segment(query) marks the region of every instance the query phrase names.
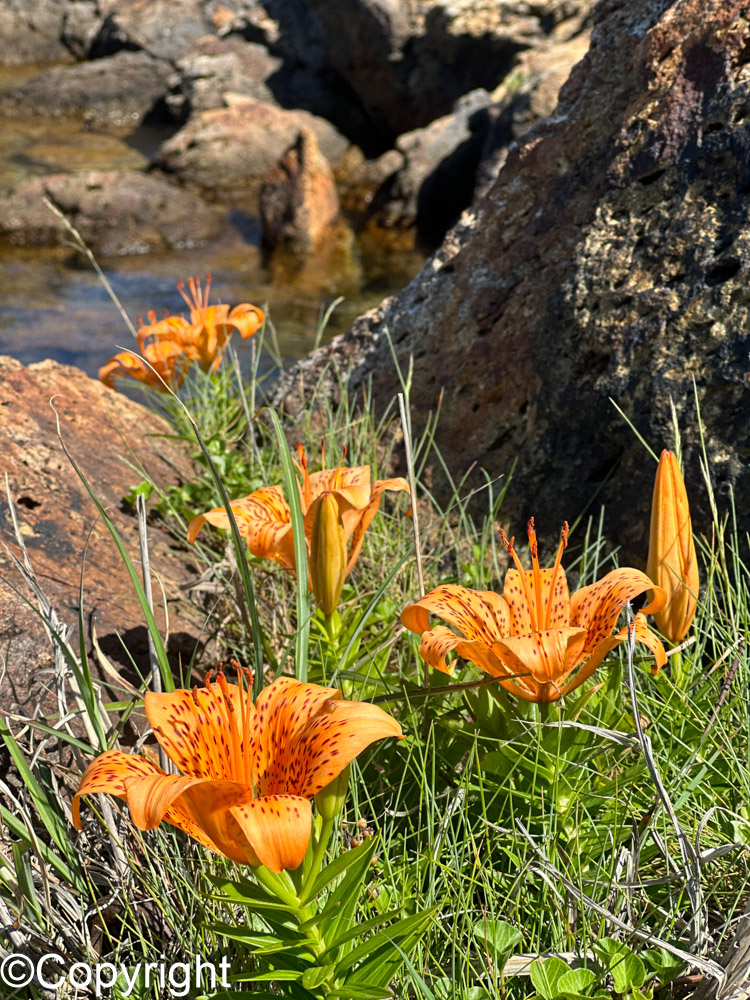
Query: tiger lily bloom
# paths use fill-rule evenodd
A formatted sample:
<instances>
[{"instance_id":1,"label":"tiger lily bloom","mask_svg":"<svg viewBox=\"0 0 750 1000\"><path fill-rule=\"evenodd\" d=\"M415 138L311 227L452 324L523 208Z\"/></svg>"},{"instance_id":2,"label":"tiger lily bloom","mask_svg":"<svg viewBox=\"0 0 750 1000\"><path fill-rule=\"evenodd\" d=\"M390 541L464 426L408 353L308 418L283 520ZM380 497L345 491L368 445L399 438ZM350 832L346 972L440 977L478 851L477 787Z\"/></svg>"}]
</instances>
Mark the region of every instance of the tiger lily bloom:
<instances>
[{"instance_id":1,"label":"tiger lily bloom","mask_svg":"<svg viewBox=\"0 0 750 1000\"><path fill-rule=\"evenodd\" d=\"M682 641L690 628L696 611L699 583L698 568L686 489L676 456L668 450L663 450L659 461L653 493L647 573L667 594L667 605L654 617L660 632L674 644Z\"/></svg>"},{"instance_id":2,"label":"tiger lily bloom","mask_svg":"<svg viewBox=\"0 0 750 1000\"><path fill-rule=\"evenodd\" d=\"M377 513L384 491L409 491L408 482L400 477L372 482L370 466L348 468L341 466L309 474L304 449L298 445L299 465L302 475L300 498L307 544L310 585L319 600L329 606L335 592L334 608L340 594L338 585L351 571L360 553L365 532ZM262 487L253 493L230 504L240 532L254 556L272 559L288 571L296 572L290 509L280 485ZM224 529L230 528L225 507L219 507L194 517L188 527L188 542L193 543L205 522ZM330 574L335 580L326 578L325 561L330 563Z\"/></svg>"},{"instance_id":3,"label":"tiger lily bloom","mask_svg":"<svg viewBox=\"0 0 750 1000\"><path fill-rule=\"evenodd\" d=\"M109 388L114 389L116 378L132 378L150 387L165 391L169 388L177 388L182 382L189 367L182 349L179 345L168 339L150 340L144 335L144 327L137 332L138 349L141 356L127 352L119 353L109 360L99 371L99 380Z\"/></svg>"},{"instance_id":4,"label":"tiger lily bloom","mask_svg":"<svg viewBox=\"0 0 750 1000\"><path fill-rule=\"evenodd\" d=\"M179 341L190 361L198 363L203 371L216 371L234 330L244 339L253 336L262 326L264 315L262 310L248 303L243 303L230 310L229 306L220 304L208 306L211 278L208 274L204 291L198 278L189 278L190 295L186 294L183 281L176 286L190 309L190 323L183 319L179 337Z\"/></svg>"},{"instance_id":5,"label":"tiger lily bloom","mask_svg":"<svg viewBox=\"0 0 750 1000\"><path fill-rule=\"evenodd\" d=\"M172 388L180 385L188 369L196 362L206 373L217 369L233 332L237 331L243 339L249 338L261 328L264 318L264 311L246 302L230 310L228 305L208 305L211 278L209 274L204 291L199 280L193 278L189 279L190 297L185 293L183 281L176 285L190 309L190 321L179 315L166 315L160 322L152 310L148 314L149 323L144 325L139 317L139 327L136 336L141 359L127 353L118 354L99 370L99 378L107 387L114 388L114 379L122 377L132 377L150 386L165 390L163 380Z\"/></svg>"},{"instance_id":6,"label":"tiger lily bloom","mask_svg":"<svg viewBox=\"0 0 750 1000\"><path fill-rule=\"evenodd\" d=\"M281 677L264 689L254 704L240 677L238 685L228 683L220 669L215 683L207 676L204 689L179 689L166 694L146 693L145 711L158 742L181 773L168 775L147 758L113 749L97 757L85 771L73 800L73 823L80 830L80 796L96 793L109 793L127 801L135 826L146 831L157 827L163 821L179 828L208 848L234 862L265 866L275 873L298 868L304 858L311 835L311 800L344 772L352 760L376 739L403 735L398 722L374 704L343 701L338 690Z\"/></svg>"},{"instance_id":7,"label":"tiger lily bloom","mask_svg":"<svg viewBox=\"0 0 750 1000\"><path fill-rule=\"evenodd\" d=\"M641 571L630 568L614 569L597 582L570 594L561 560L567 544L568 527L565 523L553 568L542 570L539 565L533 517L527 525L533 569L525 571L510 539L501 538L515 564L506 574L503 595L451 585L441 585L403 611L400 619L406 628L422 636L419 653L429 665L450 674L454 665L446 663L446 655L452 650L495 678L508 691L521 699L542 703L554 701L574 690L591 676L608 652L627 638L627 627L611 635L626 602L647 591L654 591L653 601L634 617L635 640L647 646L655 655L654 673L667 661L660 639L646 626L645 615L662 609L667 595ZM458 634L442 624L430 628L429 613L437 614L457 630Z\"/></svg>"}]
</instances>

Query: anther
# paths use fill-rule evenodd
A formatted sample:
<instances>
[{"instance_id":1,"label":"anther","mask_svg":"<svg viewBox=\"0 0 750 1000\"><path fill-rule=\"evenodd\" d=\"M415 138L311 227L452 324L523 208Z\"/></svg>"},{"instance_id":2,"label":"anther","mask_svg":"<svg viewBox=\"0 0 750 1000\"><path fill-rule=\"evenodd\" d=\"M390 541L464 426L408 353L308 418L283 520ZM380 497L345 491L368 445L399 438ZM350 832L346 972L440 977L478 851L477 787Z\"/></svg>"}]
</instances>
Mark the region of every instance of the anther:
<instances>
[{"instance_id":1,"label":"anther","mask_svg":"<svg viewBox=\"0 0 750 1000\"><path fill-rule=\"evenodd\" d=\"M199 707L198 690L197 684L191 689L191 693L194 703Z\"/></svg>"}]
</instances>

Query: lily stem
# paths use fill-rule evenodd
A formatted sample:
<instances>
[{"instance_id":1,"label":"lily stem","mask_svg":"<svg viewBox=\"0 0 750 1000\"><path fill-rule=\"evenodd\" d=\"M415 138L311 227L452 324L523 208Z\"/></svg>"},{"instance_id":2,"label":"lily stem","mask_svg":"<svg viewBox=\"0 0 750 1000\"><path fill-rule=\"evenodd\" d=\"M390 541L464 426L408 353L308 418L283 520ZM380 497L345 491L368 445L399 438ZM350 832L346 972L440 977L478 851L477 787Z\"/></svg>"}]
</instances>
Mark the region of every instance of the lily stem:
<instances>
[{"instance_id":1,"label":"lily stem","mask_svg":"<svg viewBox=\"0 0 750 1000\"><path fill-rule=\"evenodd\" d=\"M293 890L291 886L287 885L282 877L276 875L264 866L260 866L254 869L254 874L257 881L273 896L286 905L295 910L299 909L300 902L298 894Z\"/></svg>"},{"instance_id":2,"label":"lily stem","mask_svg":"<svg viewBox=\"0 0 750 1000\"><path fill-rule=\"evenodd\" d=\"M684 682L684 677L683 660L681 651L677 650L670 654L669 660L671 671L672 682L678 690L682 689Z\"/></svg>"},{"instance_id":3,"label":"lily stem","mask_svg":"<svg viewBox=\"0 0 750 1000\"><path fill-rule=\"evenodd\" d=\"M301 889L299 896L303 905L309 901L311 891L323 865L325 854L335 821L334 819L325 819L323 823L319 835L316 839L313 851L312 862Z\"/></svg>"}]
</instances>

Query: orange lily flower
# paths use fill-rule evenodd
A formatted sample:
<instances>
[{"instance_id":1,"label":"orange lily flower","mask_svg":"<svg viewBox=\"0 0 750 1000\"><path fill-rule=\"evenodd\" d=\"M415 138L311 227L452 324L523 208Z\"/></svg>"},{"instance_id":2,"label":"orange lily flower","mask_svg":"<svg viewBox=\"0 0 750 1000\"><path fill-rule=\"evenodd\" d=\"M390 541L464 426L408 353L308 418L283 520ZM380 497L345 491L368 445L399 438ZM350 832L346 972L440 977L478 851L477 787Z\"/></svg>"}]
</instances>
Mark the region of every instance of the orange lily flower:
<instances>
[{"instance_id":1,"label":"orange lily flower","mask_svg":"<svg viewBox=\"0 0 750 1000\"><path fill-rule=\"evenodd\" d=\"M148 340L144 331L149 328L141 328L137 333L138 350L142 357L126 352L119 353L109 360L99 371L99 380L109 388L114 389L116 378L133 378L145 385L167 392L165 384L173 389L180 386L189 367L182 348L171 340L166 339Z\"/></svg>"},{"instance_id":2,"label":"orange lily flower","mask_svg":"<svg viewBox=\"0 0 750 1000\"><path fill-rule=\"evenodd\" d=\"M183 319L180 334L180 342L188 358L199 364L203 371L216 371L233 332L237 331L244 340L254 335L262 325L265 316L262 310L248 303L243 303L230 310L228 305L208 305L211 276L207 275L205 293L198 278L189 278L190 297L185 291L183 281L176 286L190 309L190 323Z\"/></svg>"},{"instance_id":3,"label":"orange lily flower","mask_svg":"<svg viewBox=\"0 0 750 1000\"><path fill-rule=\"evenodd\" d=\"M320 566L323 561L321 553L312 551L311 544L314 535L324 535L322 531L313 531L318 510L325 497L334 497L337 509L337 523L341 526L345 553L344 578L350 573L360 553L365 532L377 513L384 491L410 491L407 481L400 477L372 482L370 466L328 469L312 474L308 472L304 450L300 444L298 449L302 480L300 495L308 552L308 565ZM253 493L230 503L241 535L247 540L248 548L253 555L272 559L288 571L296 572L290 509L280 485L261 488ZM229 522L225 507L219 507L194 517L188 527L188 541L192 544L206 522L227 530ZM331 540L338 539L336 531L325 532ZM311 575L310 583L311 589L315 581ZM319 516L317 521L320 526L323 518ZM320 601L324 599L322 594L317 594Z\"/></svg>"},{"instance_id":4,"label":"orange lily flower","mask_svg":"<svg viewBox=\"0 0 750 1000\"><path fill-rule=\"evenodd\" d=\"M654 487L652 506L647 574L667 593L667 606L655 615L656 623L661 632L673 643L679 643L686 635L691 625L696 611L699 576L688 501L683 478L675 454L664 449L660 457Z\"/></svg>"},{"instance_id":5,"label":"orange lily flower","mask_svg":"<svg viewBox=\"0 0 750 1000\"><path fill-rule=\"evenodd\" d=\"M139 316L139 328L136 335L139 351L148 364L130 354L120 353L99 370L100 381L114 389L114 379L122 377L132 377L150 386L164 390L165 386L149 366L153 367L170 387L179 386L191 365L196 362L205 372L217 370L233 331L237 331L243 339L249 338L261 328L264 318L263 311L248 303L243 303L230 310L228 305L208 305L211 278L209 274L204 292L199 279L190 278L189 283L191 298L185 293L183 281L176 285L190 309L190 322L181 316L168 315L159 322L153 310L148 313L149 324L143 325Z\"/></svg>"},{"instance_id":6,"label":"orange lily flower","mask_svg":"<svg viewBox=\"0 0 750 1000\"><path fill-rule=\"evenodd\" d=\"M645 614L659 611L666 603L666 593L639 570L628 568L614 569L597 582L576 591L571 597L561 561L567 542L568 527L565 523L553 568L542 570L539 565L533 517L527 525L533 569L525 571L510 541L502 533L502 539L516 566L506 574L503 595L451 585L438 587L404 610L400 618L405 627L422 636L420 654L430 666L451 674L454 667L446 663L446 655L452 650L495 678L508 691L521 699L542 703L554 701L574 690L592 675L608 652L627 638L627 627L611 635L625 602L649 590L655 591L653 601L635 616L635 638L654 652L656 673L666 661L665 651L657 636L646 625ZM460 635L440 624L430 628L429 613L436 614L459 630Z\"/></svg>"},{"instance_id":7,"label":"orange lily flower","mask_svg":"<svg viewBox=\"0 0 750 1000\"><path fill-rule=\"evenodd\" d=\"M264 865L273 872L296 869L305 857L311 833L311 799L334 780L362 750L376 740L392 736L403 738L399 723L373 704L342 701L340 691L282 677L263 690L254 705L242 684L229 684L219 669L215 685L207 675L205 689L179 689L167 694L146 693L145 712L160 745L182 773L169 775L144 757L109 749L87 767L73 801L73 824L81 830L80 796L95 793L109 793L127 801L134 824L143 831L155 828L163 821L176 826L213 851L241 864Z\"/></svg>"}]
</instances>

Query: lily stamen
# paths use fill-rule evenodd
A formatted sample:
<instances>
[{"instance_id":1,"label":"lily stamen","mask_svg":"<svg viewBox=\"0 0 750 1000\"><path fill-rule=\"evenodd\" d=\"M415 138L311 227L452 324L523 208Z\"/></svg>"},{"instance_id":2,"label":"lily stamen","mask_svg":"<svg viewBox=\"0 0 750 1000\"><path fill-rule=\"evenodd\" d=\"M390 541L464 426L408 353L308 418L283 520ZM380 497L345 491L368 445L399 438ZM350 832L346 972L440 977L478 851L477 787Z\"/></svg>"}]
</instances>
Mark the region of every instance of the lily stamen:
<instances>
[{"instance_id":1,"label":"lily stamen","mask_svg":"<svg viewBox=\"0 0 750 1000\"><path fill-rule=\"evenodd\" d=\"M552 603L558 574L561 564L562 555L567 546L567 542L569 530L568 522L564 521L561 534L561 538L556 555L549 587L549 594L545 620L545 628L549 628L552 611Z\"/></svg>"},{"instance_id":2,"label":"lily stamen","mask_svg":"<svg viewBox=\"0 0 750 1000\"><path fill-rule=\"evenodd\" d=\"M515 535L508 540L502 528L500 534L502 543L510 555L513 559L520 576L520 582L523 589L530 616L532 629L536 632L537 628L536 617L528 588L526 572L514 548Z\"/></svg>"}]
</instances>

